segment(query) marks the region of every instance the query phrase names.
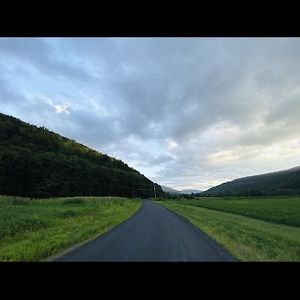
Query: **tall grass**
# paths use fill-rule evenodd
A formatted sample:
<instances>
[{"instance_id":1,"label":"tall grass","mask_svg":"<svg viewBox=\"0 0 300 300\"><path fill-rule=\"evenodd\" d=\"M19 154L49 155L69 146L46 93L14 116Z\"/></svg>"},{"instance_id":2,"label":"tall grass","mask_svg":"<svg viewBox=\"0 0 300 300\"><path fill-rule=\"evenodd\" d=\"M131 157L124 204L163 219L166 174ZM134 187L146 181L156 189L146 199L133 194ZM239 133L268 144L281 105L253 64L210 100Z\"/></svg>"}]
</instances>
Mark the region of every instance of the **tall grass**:
<instances>
[{"instance_id":1,"label":"tall grass","mask_svg":"<svg viewBox=\"0 0 300 300\"><path fill-rule=\"evenodd\" d=\"M54 254L58 253L66 248L98 234L102 234L126 219L136 211L141 206L141 201L137 199L132 199L113 197L76 197L41 199L33 199L17 197L12 197L0 196L0 261L37 261Z\"/></svg>"}]
</instances>

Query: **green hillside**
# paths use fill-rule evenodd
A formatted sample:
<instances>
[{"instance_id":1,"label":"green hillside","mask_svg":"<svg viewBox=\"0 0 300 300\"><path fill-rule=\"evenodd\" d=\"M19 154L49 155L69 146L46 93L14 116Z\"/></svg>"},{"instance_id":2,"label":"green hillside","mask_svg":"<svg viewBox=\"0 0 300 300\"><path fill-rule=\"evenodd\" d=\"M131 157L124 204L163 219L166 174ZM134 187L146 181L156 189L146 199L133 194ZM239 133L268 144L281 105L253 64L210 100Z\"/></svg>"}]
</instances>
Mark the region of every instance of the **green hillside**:
<instances>
[{"instance_id":1,"label":"green hillside","mask_svg":"<svg viewBox=\"0 0 300 300\"><path fill-rule=\"evenodd\" d=\"M108 196L147 197L153 196L153 182L120 160L114 158L91 149L81 144L50 131L45 128L31 125L13 117L0 113L0 194L31 197L50 197L87 195ZM161 187L156 184L156 191L158 196L163 194Z\"/></svg>"},{"instance_id":2,"label":"green hillside","mask_svg":"<svg viewBox=\"0 0 300 300\"><path fill-rule=\"evenodd\" d=\"M203 196L260 196L285 195L300 195L300 167L296 167L294 168L282 171L247 177L236 179L232 181L221 184L206 191L201 194Z\"/></svg>"}]
</instances>

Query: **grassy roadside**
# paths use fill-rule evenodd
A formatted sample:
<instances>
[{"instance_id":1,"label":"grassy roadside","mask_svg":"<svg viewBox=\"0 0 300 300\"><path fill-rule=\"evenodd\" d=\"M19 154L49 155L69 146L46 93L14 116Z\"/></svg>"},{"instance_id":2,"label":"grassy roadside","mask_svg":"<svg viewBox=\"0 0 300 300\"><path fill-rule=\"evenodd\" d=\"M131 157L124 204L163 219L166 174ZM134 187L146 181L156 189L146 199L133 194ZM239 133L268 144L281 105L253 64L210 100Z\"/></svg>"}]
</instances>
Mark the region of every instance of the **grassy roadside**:
<instances>
[{"instance_id":1,"label":"grassy roadside","mask_svg":"<svg viewBox=\"0 0 300 300\"><path fill-rule=\"evenodd\" d=\"M300 228L290 226L271 223L239 215L205 208L174 203L174 201L162 201L158 203L187 218L192 223L213 238L222 245L240 261L300 261Z\"/></svg>"},{"instance_id":2,"label":"grassy roadside","mask_svg":"<svg viewBox=\"0 0 300 300\"><path fill-rule=\"evenodd\" d=\"M93 236L103 234L115 226L128 218L139 209L142 203L139 199L132 199L113 197L76 197L44 199L31 200L19 197L10 197L0 196L0 261L38 261L62 251Z\"/></svg>"}]
</instances>

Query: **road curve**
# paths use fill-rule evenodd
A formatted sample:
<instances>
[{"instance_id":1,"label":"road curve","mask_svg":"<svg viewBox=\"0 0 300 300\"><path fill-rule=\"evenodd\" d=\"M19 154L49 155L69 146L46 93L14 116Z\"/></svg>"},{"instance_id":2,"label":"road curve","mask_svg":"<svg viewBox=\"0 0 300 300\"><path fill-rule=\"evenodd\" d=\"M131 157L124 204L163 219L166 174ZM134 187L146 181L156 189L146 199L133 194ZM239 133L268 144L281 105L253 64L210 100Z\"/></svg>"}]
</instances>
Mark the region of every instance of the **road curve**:
<instances>
[{"instance_id":1,"label":"road curve","mask_svg":"<svg viewBox=\"0 0 300 300\"><path fill-rule=\"evenodd\" d=\"M75 249L56 259L55 261L67 262L68 261L107 261L114 262L155 261L159 262L176 261L234 261L234 258L224 249L188 221L165 208L149 200L144 200L142 208L128 220L101 236L80 247Z\"/></svg>"}]
</instances>

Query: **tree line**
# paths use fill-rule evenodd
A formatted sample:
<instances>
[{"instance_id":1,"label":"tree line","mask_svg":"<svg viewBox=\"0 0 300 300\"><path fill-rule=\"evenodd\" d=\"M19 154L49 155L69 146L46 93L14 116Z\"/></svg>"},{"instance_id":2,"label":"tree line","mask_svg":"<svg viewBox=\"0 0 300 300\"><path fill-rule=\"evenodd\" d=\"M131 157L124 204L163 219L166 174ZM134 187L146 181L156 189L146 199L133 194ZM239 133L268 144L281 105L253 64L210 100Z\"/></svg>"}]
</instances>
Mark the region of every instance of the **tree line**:
<instances>
[{"instance_id":1,"label":"tree line","mask_svg":"<svg viewBox=\"0 0 300 300\"><path fill-rule=\"evenodd\" d=\"M153 197L153 182L120 160L114 158L91 149L73 140L66 138L43 127L38 127L24 122L11 116L0 113L0 194L33 197L51 197L84 195L138 197ZM159 197L165 195L160 186L156 184L156 192Z\"/></svg>"}]
</instances>

